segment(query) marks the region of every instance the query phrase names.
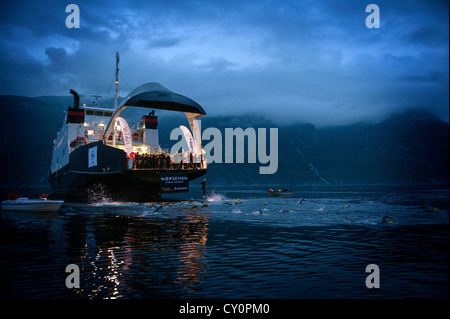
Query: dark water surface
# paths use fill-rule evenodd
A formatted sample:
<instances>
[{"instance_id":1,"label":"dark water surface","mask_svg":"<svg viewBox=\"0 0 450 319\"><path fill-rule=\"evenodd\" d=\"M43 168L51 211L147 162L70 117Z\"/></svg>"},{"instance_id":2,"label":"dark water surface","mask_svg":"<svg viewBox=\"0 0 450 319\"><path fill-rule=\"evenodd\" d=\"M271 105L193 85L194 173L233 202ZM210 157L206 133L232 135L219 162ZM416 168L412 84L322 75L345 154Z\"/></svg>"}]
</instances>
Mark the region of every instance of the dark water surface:
<instances>
[{"instance_id":1,"label":"dark water surface","mask_svg":"<svg viewBox=\"0 0 450 319\"><path fill-rule=\"evenodd\" d=\"M0 272L1 284L0 297L41 298L285 298L449 298L449 195L447 187L379 187L335 187L295 188L295 197L286 199L266 197L265 189L244 189L240 190L218 189L209 197L208 206L203 206L197 189L183 199L198 198L199 202L167 203L155 213L158 203L122 203L105 201L87 204L67 203L56 213L1 212ZM77 264L80 270L80 289L68 289L65 284L67 264ZM380 270L380 288L368 289L365 284L367 264L377 264ZM394 216L393 223L381 224L382 216ZM433 211L424 211L427 205Z\"/></svg>"}]
</instances>

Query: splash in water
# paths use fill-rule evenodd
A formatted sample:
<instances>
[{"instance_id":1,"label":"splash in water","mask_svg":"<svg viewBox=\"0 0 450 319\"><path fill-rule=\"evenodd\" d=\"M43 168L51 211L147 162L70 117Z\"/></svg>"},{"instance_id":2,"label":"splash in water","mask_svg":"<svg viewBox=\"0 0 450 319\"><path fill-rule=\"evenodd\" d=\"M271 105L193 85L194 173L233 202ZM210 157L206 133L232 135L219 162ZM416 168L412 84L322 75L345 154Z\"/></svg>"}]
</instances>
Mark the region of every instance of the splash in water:
<instances>
[{"instance_id":1,"label":"splash in water","mask_svg":"<svg viewBox=\"0 0 450 319\"><path fill-rule=\"evenodd\" d=\"M216 202L225 200L225 197L219 194L216 194L213 190L212 192L209 196L208 195L206 200L210 202Z\"/></svg>"},{"instance_id":2,"label":"splash in water","mask_svg":"<svg viewBox=\"0 0 450 319\"><path fill-rule=\"evenodd\" d=\"M88 202L93 203L111 203L112 199L110 195L106 186L100 183L96 183L92 185L87 189L87 196Z\"/></svg>"}]
</instances>

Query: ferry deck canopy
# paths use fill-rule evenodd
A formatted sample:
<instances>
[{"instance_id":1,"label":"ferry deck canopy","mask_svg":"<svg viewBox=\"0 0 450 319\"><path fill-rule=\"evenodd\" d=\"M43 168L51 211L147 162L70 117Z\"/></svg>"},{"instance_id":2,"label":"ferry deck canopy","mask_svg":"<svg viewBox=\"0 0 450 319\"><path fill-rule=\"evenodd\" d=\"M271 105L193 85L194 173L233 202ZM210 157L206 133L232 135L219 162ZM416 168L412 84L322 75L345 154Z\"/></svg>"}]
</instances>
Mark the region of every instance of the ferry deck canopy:
<instances>
[{"instance_id":1,"label":"ferry deck canopy","mask_svg":"<svg viewBox=\"0 0 450 319\"><path fill-rule=\"evenodd\" d=\"M205 115L206 113L200 105L194 101L182 95L176 93L155 82L149 82L151 83L146 83L138 87L128 94L125 98L119 105L112 118L108 126L104 135L104 139L108 138L112 131L115 121L119 116L123 109L130 106L137 107L156 109L184 112L188 118L196 118Z\"/></svg>"},{"instance_id":2,"label":"ferry deck canopy","mask_svg":"<svg viewBox=\"0 0 450 319\"><path fill-rule=\"evenodd\" d=\"M206 113L200 105L194 101L182 95L173 92L158 83L152 82L141 85L128 94L119 106L119 108L123 106L132 106L175 111L183 112L196 113L200 115L205 115Z\"/></svg>"}]
</instances>

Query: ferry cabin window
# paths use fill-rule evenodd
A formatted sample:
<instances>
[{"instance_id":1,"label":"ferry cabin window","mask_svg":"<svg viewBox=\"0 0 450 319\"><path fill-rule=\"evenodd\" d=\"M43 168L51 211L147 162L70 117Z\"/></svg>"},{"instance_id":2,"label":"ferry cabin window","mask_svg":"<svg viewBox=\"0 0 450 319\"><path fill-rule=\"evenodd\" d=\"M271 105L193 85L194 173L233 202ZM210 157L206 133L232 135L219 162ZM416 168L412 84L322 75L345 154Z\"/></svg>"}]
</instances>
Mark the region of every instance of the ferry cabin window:
<instances>
[{"instance_id":1,"label":"ferry cabin window","mask_svg":"<svg viewBox=\"0 0 450 319\"><path fill-rule=\"evenodd\" d=\"M110 117L114 114L113 113L112 111L108 111L92 110L86 110L86 115L90 115Z\"/></svg>"}]
</instances>

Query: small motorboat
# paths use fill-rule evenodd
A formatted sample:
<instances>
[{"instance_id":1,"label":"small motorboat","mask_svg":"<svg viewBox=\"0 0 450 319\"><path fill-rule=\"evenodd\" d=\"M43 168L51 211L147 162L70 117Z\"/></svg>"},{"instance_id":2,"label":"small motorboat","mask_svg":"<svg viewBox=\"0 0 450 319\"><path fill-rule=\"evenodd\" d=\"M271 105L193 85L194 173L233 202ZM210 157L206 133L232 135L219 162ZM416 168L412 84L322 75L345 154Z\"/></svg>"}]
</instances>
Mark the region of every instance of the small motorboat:
<instances>
[{"instance_id":1,"label":"small motorboat","mask_svg":"<svg viewBox=\"0 0 450 319\"><path fill-rule=\"evenodd\" d=\"M293 196L293 191L291 190L285 190L287 189L281 190L282 189L275 190L269 189L268 191L268 195L271 197L289 197Z\"/></svg>"},{"instance_id":2,"label":"small motorboat","mask_svg":"<svg viewBox=\"0 0 450 319\"><path fill-rule=\"evenodd\" d=\"M16 211L37 212L51 212L59 210L64 201L60 200L36 199L30 199L26 197L20 197L14 200L6 200L1 203L1 209L5 211Z\"/></svg>"}]
</instances>

